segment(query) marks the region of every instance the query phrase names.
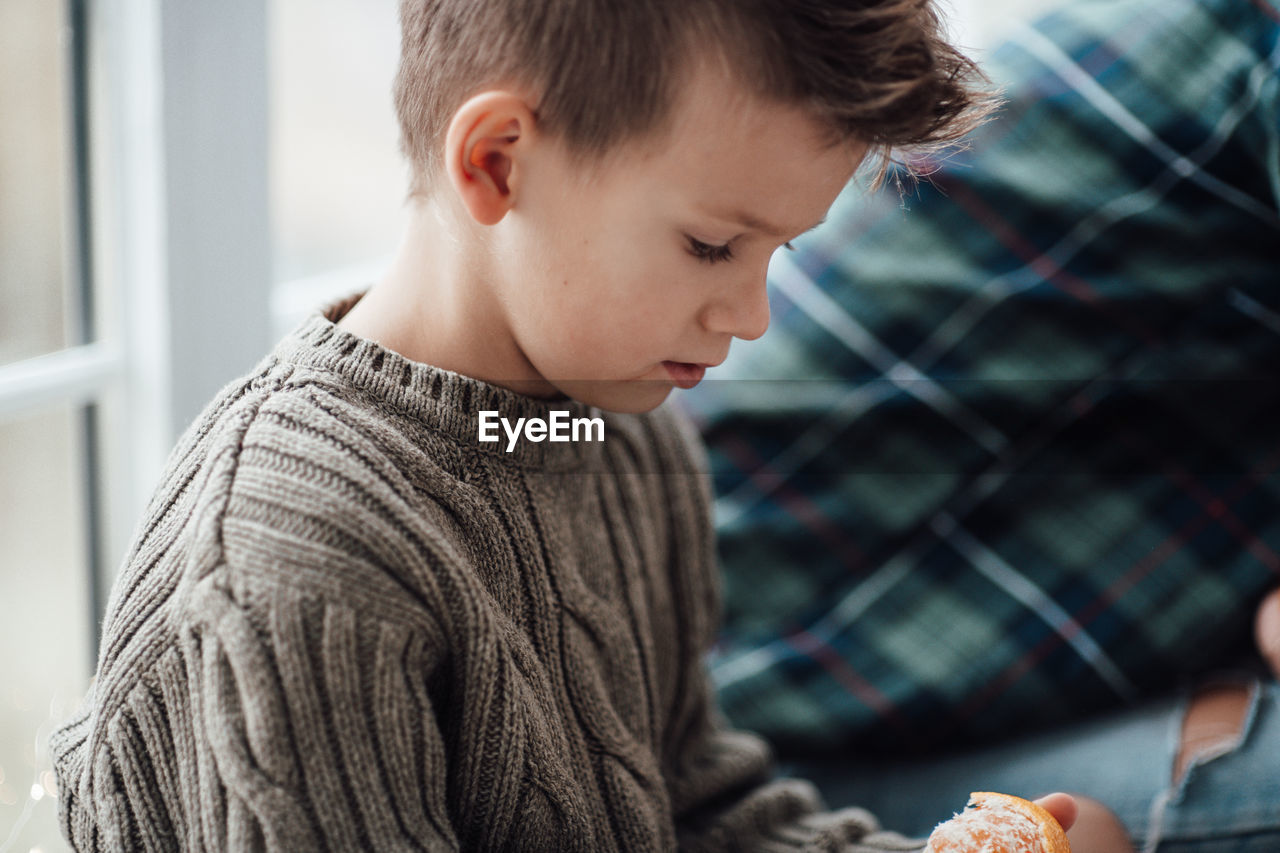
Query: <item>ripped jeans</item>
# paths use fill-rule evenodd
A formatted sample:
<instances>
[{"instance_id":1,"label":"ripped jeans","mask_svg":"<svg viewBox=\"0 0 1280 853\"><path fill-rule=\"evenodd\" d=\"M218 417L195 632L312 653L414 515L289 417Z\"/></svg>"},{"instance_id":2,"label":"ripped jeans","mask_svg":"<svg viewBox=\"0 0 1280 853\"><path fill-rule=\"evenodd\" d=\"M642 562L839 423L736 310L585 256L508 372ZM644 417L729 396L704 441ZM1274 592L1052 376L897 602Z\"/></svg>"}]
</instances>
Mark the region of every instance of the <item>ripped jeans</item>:
<instances>
[{"instance_id":1,"label":"ripped jeans","mask_svg":"<svg viewBox=\"0 0 1280 853\"><path fill-rule=\"evenodd\" d=\"M1057 790L1086 795L1106 804L1127 827L1136 850L1145 853L1272 853L1280 852L1280 684L1271 679L1237 676L1234 680L1248 684L1250 697L1240 738L1216 753L1193 762L1178 782L1172 780L1189 693L1115 713L1066 728L1012 742L936 759L873 763L832 760L783 765L786 773L816 782L832 808L857 804L874 812L886 828L922 837L937 823L963 808L970 791L989 790L1034 797Z\"/></svg>"}]
</instances>

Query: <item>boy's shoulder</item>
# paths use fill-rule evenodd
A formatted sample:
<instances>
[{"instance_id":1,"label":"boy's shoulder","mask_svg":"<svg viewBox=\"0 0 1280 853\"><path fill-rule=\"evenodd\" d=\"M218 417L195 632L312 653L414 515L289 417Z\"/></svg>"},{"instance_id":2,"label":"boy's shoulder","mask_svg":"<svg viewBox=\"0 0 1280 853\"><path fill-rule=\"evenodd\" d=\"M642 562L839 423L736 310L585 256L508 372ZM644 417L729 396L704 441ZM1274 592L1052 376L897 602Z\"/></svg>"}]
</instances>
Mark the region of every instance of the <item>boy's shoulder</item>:
<instances>
[{"instance_id":1,"label":"boy's shoulder","mask_svg":"<svg viewBox=\"0 0 1280 853\"><path fill-rule=\"evenodd\" d=\"M492 406L512 416L533 412L532 402L467 378L408 361L363 339L325 336L333 326L314 322L286 341L252 373L225 388L190 430L172 461L152 514L181 518L183 548L236 584L365 603L381 612L402 607L420 617L423 603L437 599L433 585L452 575L475 573L477 554L493 553L495 532L475 520L527 512L517 499L532 477L544 484L575 475L693 474L697 483L682 477L645 478L638 483L645 513L656 514L676 503L705 509L708 496L701 442L685 418L668 406L641 415L617 415L590 409L605 421L603 442L572 445L522 441L509 453L506 442L482 443L477 434L477 411ZM573 498L536 487L539 516L558 519L573 511Z\"/></svg>"},{"instance_id":2,"label":"boy's shoulder","mask_svg":"<svg viewBox=\"0 0 1280 853\"><path fill-rule=\"evenodd\" d=\"M278 352L218 394L179 443L158 490L132 561L141 563L171 535L185 565L175 566L190 584L214 573L232 588L262 596L278 594L341 602L354 608L419 622L429 598L419 589L429 573L424 564L457 565L462 559L450 526L451 504L465 499L458 448L422 424L389 407L356 382L324 368L280 358Z\"/></svg>"}]
</instances>

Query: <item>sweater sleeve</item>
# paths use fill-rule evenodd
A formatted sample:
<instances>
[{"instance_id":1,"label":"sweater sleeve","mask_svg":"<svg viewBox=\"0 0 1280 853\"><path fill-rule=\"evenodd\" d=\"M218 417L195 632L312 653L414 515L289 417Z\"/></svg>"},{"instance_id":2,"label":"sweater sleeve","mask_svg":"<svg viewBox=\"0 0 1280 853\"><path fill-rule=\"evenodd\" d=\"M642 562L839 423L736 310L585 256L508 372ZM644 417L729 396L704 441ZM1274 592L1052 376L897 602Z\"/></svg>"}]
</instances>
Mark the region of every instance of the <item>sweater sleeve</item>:
<instances>
[{"instance_id":1,"label":"sweater sleeve","mask_svg":"<svg viewBox=\"0 0 1280 853\"><path fill-rule=\"evenodd\" d=\"M882 830L870 812L857 808L827 811L815 786L804 780L776 778L772 754L766 742L754 734L730 729L718 708L704 659L718 629L720 600L718 566L715 559L714 530L710 516L711 494L705 451L690 423L671 413L671 443L662 448L668 470L684 472L690 476L673 478L665 499L672 520L673 580L683 613L680 698L671 722L672 736L667 745L667 776L680 849L689 853L729 853L736 850L757 853L796 853L813 850L834 853L880 853L921 850L924 842Z\"/></svg>"},{"instance_id":2,"label":"sweater sleeve","mask_svg":"<svg viewBox=\"0 0 1280 853\"><path fill-rule=\"evenodd\" d=\"M414 630L331 602L308 604L284 589L271 601L265 638L226 591L209 586L201 611L206 615L201 653L202 721L227 798L227 847L243 850L236 837L256 841L269 850L332 849L414 850L458 849L446 807L445 756L425 678L435 668L437 647Z\"/></svg>"},{"instance_id":3,"label":"sweater sleeve","mask_svg":"<svg viewBox=\"0 0 1280 853\"><path fill-rule=\"evenodd\" d=\"M459 847L446 810L445 757L426 682L437 661L436 646L421 632L339 603L303 599L292 590L258 591L258 601L241 601L245 591L228 589L224 575L215 570L193 588L190 612L197 615L180 633L179 643L155 666L156 681L133 688L111 719L68 729L66 766L77 769L62 802L63 831L76 850L453 850Z\"/></svg>"},{"instance_id":4,"label":"sweater sleeve","mask_svg":"<svg viewBox=\"0 0 1280 853\"><path fill-rule=\"evenodd\" d=\"M920 851L924 842L884 830L870 813L857 807L827 812L816 788L808 781L773 777L772 755L766 743L757 736L725 727L716 709L707 678L698 679L703 684L696 723L678 749L680 771L669 781L680 849L689 853L728 853L735 850L757 853L886 853L890 851Z\"/></svg>"}]
</instances>

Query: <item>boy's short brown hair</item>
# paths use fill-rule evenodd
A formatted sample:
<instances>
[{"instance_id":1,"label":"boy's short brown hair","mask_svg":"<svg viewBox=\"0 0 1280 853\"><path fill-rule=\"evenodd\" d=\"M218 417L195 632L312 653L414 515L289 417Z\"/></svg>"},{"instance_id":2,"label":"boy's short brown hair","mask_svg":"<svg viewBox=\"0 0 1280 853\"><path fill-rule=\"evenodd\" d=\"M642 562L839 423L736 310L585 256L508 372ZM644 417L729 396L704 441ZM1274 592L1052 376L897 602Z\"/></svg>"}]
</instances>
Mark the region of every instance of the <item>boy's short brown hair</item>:
<instances>
[{"instance_id":1,"label":"boy's short brown hair","mask_svg":"<svg viewBox=\"0 0 1280 853\"><path fill-rule=\"evenodd\" d=\"M588 167L620 142L660 131L669 117L683 73L697 56L716 53L756 96L806 105L831 132L831 143L859 140L884 164L891 148L935 146L959 139L984 112L987 102L978 84L984 78L972 62L946 42L931 0L474 0L401 0L402 57L394 88L403 152L413 168L411 195L427 194L439 166L440 149L452 114L471 96L494 85L519 84L536 93L535 113L541 130L560 136Z\"/></svg>"}]
</instances>

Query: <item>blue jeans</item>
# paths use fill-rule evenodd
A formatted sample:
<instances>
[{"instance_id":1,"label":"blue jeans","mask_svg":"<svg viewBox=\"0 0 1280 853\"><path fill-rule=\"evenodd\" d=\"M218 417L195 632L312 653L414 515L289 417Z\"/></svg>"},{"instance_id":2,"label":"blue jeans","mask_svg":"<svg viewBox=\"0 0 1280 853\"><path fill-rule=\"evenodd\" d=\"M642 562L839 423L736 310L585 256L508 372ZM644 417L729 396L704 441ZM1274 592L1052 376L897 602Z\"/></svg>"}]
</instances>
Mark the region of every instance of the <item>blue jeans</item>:
<instances>
[{"instance_id":1,"label":"blue jeans","mask_svg":"<svg viewBox=\"0 0 1280 853\"><path fill-rule=\"evenodd\" d=\"M1126 826L1138 851L1165 853L1280 853L1280 683L1248 676L1251 697L1241 742L1223 754L1194 763L1178 785L1171 783L1172 769L1180 744L1181 724L1191 692L1055 731L973 751L924 760L862 762L830 759L784 764L786 773L815 781L832 807L859 805L875 813L885 827L914 836L926 836L935 824L963 808L970 791L992 790L1033 798L1056 790L1086 795L1109 806Z\"/></svg>"}]
</instances>

